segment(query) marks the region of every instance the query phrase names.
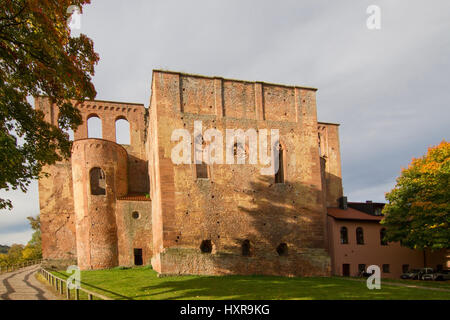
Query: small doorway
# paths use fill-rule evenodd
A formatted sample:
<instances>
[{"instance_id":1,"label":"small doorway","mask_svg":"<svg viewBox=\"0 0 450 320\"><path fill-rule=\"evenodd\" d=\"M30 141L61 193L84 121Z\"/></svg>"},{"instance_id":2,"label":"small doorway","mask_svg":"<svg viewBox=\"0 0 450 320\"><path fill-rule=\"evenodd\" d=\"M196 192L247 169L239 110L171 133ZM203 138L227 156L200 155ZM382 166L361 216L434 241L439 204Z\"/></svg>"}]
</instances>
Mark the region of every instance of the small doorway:
<instances>
[{"instance_id":1,"label":"small doorway","mask_svg":"<svg viewBox=\"0 0 450 320\"><path fill-rule=\"evenodd\" d=\"M343 276L348 277L350 276L350 264L343 264L342 267Z\"/></svg>"},{"instance_id":2,"label":"small doorway","mask_svg":"<svg viewBox=\"0 0 450 320\"><path fill-rule=\"evenodd\" d=\"M135 248L134 251L134 263L136 266L140 266L144 264L143 263L142 249L138 248Z\"/></svg>"}]
</instances>

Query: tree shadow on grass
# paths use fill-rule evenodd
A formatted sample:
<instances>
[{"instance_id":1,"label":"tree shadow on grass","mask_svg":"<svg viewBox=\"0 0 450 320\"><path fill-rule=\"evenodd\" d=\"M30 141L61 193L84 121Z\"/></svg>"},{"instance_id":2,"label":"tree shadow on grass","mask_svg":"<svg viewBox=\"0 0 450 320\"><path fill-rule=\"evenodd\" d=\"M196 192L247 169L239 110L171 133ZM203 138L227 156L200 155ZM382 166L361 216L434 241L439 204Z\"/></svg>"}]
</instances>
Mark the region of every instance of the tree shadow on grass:
<instances>
[{"instance_id":1,"label":"tree shadow on grass","mask_svg":"<svg viewBox=\"0 0 450 320\"><path fill-rule=\"evenodd\" d=\"M180 300L199 299L254 300L303 299L356 299L361 298L361 293L358 287L362 289L366 289L364 284L356 283L349 283L339 279L323 278L319 277L301 278L290 278L274 276L225 276L221 277L213 276L199 277L193 278L187 276L183 277L168 277L162 282L151 286L143 287L138 291L142 292L149 291L153 293L147 294L137 295L132 298L137 299L182 299ZM348 288L343 287L344 282Z\"/></svg>"}]
</instances>

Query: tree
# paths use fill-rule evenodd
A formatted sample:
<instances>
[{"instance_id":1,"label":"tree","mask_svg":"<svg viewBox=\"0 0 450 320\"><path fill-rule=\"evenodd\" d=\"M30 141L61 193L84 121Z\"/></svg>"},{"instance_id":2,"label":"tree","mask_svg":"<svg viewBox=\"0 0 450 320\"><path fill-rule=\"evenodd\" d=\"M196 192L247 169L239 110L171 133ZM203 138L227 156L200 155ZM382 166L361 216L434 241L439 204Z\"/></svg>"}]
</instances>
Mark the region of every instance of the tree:
<instances>
[{"instance_id":1,"label":"tree","mask_svg":"<svg viewBox=\"0 0 450 320\"><path fill-rule=\"evenodd\" d=\"M93 41L83 34L77 37L72 36L67 22L70 18L69 6L77 5L82 13L82 5L90 4L90 0L63 0L53 1L31 0L0 0L0 164L0 189L15 190L19 188L25 193L31 180L41 177L43 165L50 165L70 156L71 143L64 131L70 129L75 130L82 122L79 111L72 105L71 99L79 101L95 98L96 92L91 80L94 73L94 65L100 60L93 48ZM45 121L43 112L34 109L26 98L39 95L47 95L51 102L59 106L60 116L57 127ZM13 207L10 200L0 198L0 209Z\"/></svg>"},{"instance_id":2,"label":"tree","mask_svg":"<svg viewBox=\"0 0 450 320\"><path fill-rule=\"evenodd\" d=\"M40 218L39 214L36 218L32 217L27 217L30 223L30 225L34 232L31 239L27 244L22 252L22 256L24 260L34 260L41 259L42 257L41 235L40 222Z\"/></svg>"},{"instance_id":3,"label":"tree","mask_svg":"<svg viewBox=\"0 0 450 320\"><path fill-rule=\"evenodd\" d=\"M20 263L23 262L22 252L24 248L24 246L20 244L13 244L9 250L7 256L7 264L10 265L15 265Z\"/></svg>"},{"instance_id":4,"label":"tree","mask_svg":"<svg viewBox=\"0 0 450 320\"><path fill-rule=\"evenodd\" d=\"M403 169L394 189L385 195L388 202L383 211L385 217L381 223L387 227L386 240L391 241L400 241L404 246L415 249L435 249L450 248L450 143L445 140L437 146L430 148L425 156L413 160L407 169Z\"/></svg>"}]
</instances>

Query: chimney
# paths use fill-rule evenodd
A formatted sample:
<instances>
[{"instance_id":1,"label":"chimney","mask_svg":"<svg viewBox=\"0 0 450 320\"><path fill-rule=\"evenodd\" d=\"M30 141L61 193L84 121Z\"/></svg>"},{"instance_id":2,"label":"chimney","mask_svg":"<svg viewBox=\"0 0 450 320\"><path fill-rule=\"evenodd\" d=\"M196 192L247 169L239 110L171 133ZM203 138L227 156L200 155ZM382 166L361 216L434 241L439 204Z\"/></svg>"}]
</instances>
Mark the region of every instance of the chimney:
<instances>
[{"instance_id":1,"label":"chimney","mask_svg":"<svg viewBox=\"0 0 450 320\"><path fill-rule=\"evenodd\" d=\"M347 210L348 208L348 203L347 198L348 197L344 196L339 199L340 207L342 209Z\"/></svg>"}]
</instances>

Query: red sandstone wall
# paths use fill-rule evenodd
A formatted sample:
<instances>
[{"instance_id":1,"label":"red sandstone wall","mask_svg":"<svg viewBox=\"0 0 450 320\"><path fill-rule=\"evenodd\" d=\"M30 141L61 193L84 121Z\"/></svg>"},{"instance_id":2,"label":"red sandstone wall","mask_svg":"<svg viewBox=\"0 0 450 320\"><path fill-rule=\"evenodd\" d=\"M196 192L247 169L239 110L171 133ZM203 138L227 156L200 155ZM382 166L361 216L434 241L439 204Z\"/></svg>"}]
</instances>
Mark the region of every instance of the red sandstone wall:
<instances>
[{"instance_id":1,"label":"red sandstone wall","mask_svg":"<svg viewBox=\"0 0 450 320\"><path fill-rule=\"evenodd\" d=\"M81 104L77 104L77 107L81 112L83 123L74 134L75 140L88 138L87 125L88 118L94 115L98 116L102 122L103 139L116 142L116 130L115 123L117 119L126 119L130 125L130 145L123 145L128 154L129 186L129 192L134 193L148 193L149 191L147 155L145 151L145 137L147 117L146 110L142 104L123 103L103 101L87 101Z\"/></svg>"},{"instance_id":2,"label":"red sandstone wall","mask_svg":"<svg viewBox=\"0 0 450 320\"><path fill-rule=\"evenodd\" d=\"M74 199L76 219L77 249L78 266L83 270L92 269L110 268L118 265L118 242L116 218L116 198L127 194L127 154L124 148L113 142L99 139L85 139L75 141L72 150L72 165L74 192ZM91 195L89 173L91 169L99 166L104 171L106 179L106 195Z\"/></svg>"},{"instance_id":3,"label":"red sandstone wall","mask_svg":"<svg viewBox=\"0 0 450 320\"><path fill-rule=\"evenodd\" d=\"M45 166L43 170L51 176L39 179L39 195L43 258L49 260L66 260L69 264L76 259L76 247L75 220L73 204L72 175L71 165L70 161L62 161L52 166ZM52 108L47 98L38 97L34 99L36 108L44 112L45 116L45 120L55 125L57 124L57 111Z\"/></svg>"},{"instance_id":4,"label":"red sandstone wall","mask_svg":"<svg viewBox=\"0 0 450 320\"><path fill-rule=\"evenodd\" d=\"M118 240L119 265L124 266L134 266L134 248L142 249L143 253L143 261L144 265L151 265L152 249L153 245L152 240L152 226L151 221L152 217L151 212L151 201L145 201L118 200L116 204L116 216ZM138 219L133 218L132 213L136 211L139 215Z\"/></svg>"},{"instance_id":5,"label":"red sandstone wall","mask_svg":"<svg viewBox=\"0 0 450 320\"><path fill-rule=\"evenodd\" d=\"M343 195L341 164L340 152L339 133L339 125L326 123L318 123L319 139L319 146L320 154L324 162L324 175L325 181L324 188L324 192L326 199L326 207L339 207L339 200Z\"/></svg>"},{"instance_id":6,"label":"red sandstone wall","mask_svg":"<svg viewBox=\"0 0 450 320\"><path fill-rule=\"evenodd\" d=\"M45 171L51 175L39 181L39 193L40 197L43 255L45 259L74 261L77 257L77 248L72 177L72 167L71 160L58 163L53 166L46 166ZM130 145L122 145L125 156L127 168L118 179L129 186L124 192L144 194L149 192L148 165L145 143L146 128L148 123L147 112L143 105L127 103L100 101L86 101L82 103L73 102L80 111L84 122L75 133L75 140L86 139L88 135L87 128L87 121L90 116L97 115L102 121L102 131L104 140L116 141L115 121L120 118L128 120L130 127ZM60 110L56 105L52 105L46 97L37 97L35 101L36 107L44 112L46 120L56 126ZM112 233L114 217L110 215L110 210L114 210L115 198L110 198L108 203L104 203L100 200L88 202L92 205L96 204L108 211L108 220L111 225L103 231ZM95 158L100 168L105 163L101 161L112 159L101 159L106 155L94 148L89 156ZM142 240L129 239L145 248L143 237L148 237L148 241L151 242L151 235L143 235L139 228L136 232L136 239ZM91 246L90 240L85 239L78 244L86 250ZM85 192L89 186L81 185L79 192ZM151 255L151 250L148 248L143 250L147 256ZM111 242L115 236L111 234L105 237ZM84 227L98 231L95 225ZM89 167L89 161L79 164ZM151 215L151 210L147 208L146 216ZM151 223L143 227L142 229L151 228ZM100 145L104 146L108 143L101 140ZM119 210L119 217L124 214ZM128 236L123 235L122 240ZM113 257L111 261L118 258ZM101 227L101 222L97 225ZM85 232L87 237L89 232ZM99 244L94 242L94 246Z\"/></svg>"},{"instance_id":7,"label":"red sandstone wall","mask_svg":"<svg viewBox=\"0 0 450 320\"><path fill-rule=\"evenodd\" d=\"M155 162L150 169L155 189L152 193L153 207L154 253L153 266L159 273L197 273L212 274L241 273L245 274L326 275L329 271L329 258L326 252L326 225L318 148L315 91L311 89L184 75L156 70L153 75L149 143ZM215 127L225 133L226 128L280 129L281 142L286 151L285 164L285 184L274 184L274 177L260 176L260 165L210 165L211 178L207 180L196 180L194 165L174 165L170 158L172 149L176 143L170 141L172 131L177 128L185 128L193 132L193 123L201 118L204 129ZM250 240L252 245L252 258L241 257L241 242L246 239ZM211 240L213 244L213 254L201 254L199 248L202 240ZM279 257L275 248L282 242L288 243L289 253L288 257Z\"/></svg>"},{"instance_id":8,"label":"red sandstone wall","mask_svg":"<svg viewBox=\"0 0 450 320\"><path fill-rule=\"evenodd\" d=\"M332 246L332 271L334 275L342 275L342 264L350 264L350 276L358 276L358 264L374 265L378 265L382 272L382 264L390 264L390 273L382 273L381 276L387 278L399 278L402 273L402 264L409 264L411 269L416 269L424 267L424 262L423 251L419 250L413 250L402 246L398 243L390 243L386 246L380 246L380 233L382 227L378 222L338 220L328 216ZM445 268L445 250L434 252L427 252L427 266L434 268L441 263ZM365 244L361 245L356 244L356 227L363 227ZM340 228L343 226L347 227L349 244L340 244Z\"/></svg>"}]
</instances>

